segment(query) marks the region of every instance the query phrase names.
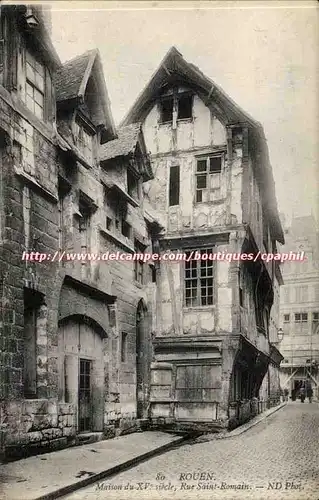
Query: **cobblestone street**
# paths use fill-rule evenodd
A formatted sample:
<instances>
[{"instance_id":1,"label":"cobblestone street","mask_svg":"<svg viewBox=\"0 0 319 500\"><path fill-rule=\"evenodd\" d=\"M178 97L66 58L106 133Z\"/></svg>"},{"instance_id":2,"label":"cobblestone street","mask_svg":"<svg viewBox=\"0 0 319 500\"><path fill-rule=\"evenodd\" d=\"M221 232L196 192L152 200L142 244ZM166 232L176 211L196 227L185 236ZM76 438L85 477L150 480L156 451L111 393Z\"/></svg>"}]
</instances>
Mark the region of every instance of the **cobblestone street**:
<instances>
[{"instance_id":1,"label":"cobblestone street","mask_svg":"<svg viewBox=\"0 0 319 500\"><path fill-rule=\"evenodd\" d=\"M148 499L165 499L173 498L177 500L206 498L211 499L243 499L250 498L258 500L271 499L319 499L319 455L318 451L319 407L318 403L309 404L296 402L288 405L243 434L229 439L219 439L204 443L187 445L154 458L138 466L111 479L93 485L66 497L70 500L109 499L123 500L131 498Z\"/></svg>"}]
</instances>

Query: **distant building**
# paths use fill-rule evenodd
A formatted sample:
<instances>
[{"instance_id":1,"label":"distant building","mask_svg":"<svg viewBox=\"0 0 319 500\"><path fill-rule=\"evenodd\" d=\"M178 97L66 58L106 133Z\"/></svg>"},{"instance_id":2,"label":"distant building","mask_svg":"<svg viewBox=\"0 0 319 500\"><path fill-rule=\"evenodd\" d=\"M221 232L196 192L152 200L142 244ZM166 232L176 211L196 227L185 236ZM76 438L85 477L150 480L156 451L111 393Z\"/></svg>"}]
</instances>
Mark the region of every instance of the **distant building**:
<instances>
[{"instance_id":1,"label":"distant building","mask_svg":"<svg viewBox=\"0 0 319 500\"><path fill-rule=\"evenodd\" d=\"M276 347L278 318L270 322L273 305L281 279L278 263L267 264L260 259L253 261L220 261L204 260L204 254L276 252L277 242L284 243L284 238L277 210L274 184L266 140L261 126L230 99L222 89L172 47L128 113L123 126L141 122L147 149L151 154L154 177L148 188L148 198L164 221L165 230L160 237L160 251L185 252L190 260L186 262L160 261L158 277L155 337L153 341L154 360L151 368L150 418L155 425L200 428L235 426L251 417L257 411L254 397L258 398L262 384L266 380L266 398L271 405L279 401L279 364L282 357ZM202 257L195 261L190 254L197 251Z\"/></svg>"},{"instance_id":2,"label":"distant building","mask_svg":"<svg viewBox=\"0 0 319 500\"><path fill-rule=\"evenodd\" d=\"M293 396L303 383L311 384L315 395L319 397L318 388L319 380L318 375L319 353L319 257L319 234L314 216L294 217L290 226L285 232L286 244L282 251L305 252L305 262L284 262L283 269L284 285L281 290L280 314L283 331L283 339L279 347L285 359L281 362L281 382L282 388L287 388Z\"/></svg>"}]
</instances>

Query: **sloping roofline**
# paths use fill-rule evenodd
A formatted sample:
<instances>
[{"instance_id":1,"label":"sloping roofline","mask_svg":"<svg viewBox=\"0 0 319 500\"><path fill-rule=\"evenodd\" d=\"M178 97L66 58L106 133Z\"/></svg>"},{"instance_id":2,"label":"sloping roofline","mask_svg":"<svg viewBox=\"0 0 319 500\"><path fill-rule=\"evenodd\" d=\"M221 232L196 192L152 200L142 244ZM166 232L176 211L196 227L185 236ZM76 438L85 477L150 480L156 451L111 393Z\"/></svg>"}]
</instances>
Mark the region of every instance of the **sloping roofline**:
<instances>
[{"instance_id":1,"label":"sloping roofline","mask_svg":"<svg viewBox=\"0 0 319 500\"><path fill-rule=\"evenodd\" d=\"M133 105L123 120L120 126L125 126L132 123L142 121L156 100L163 85L177 76L191 85L203 96L206 105L213 107L217 117L226 125L246 125L250 131L251 137L257 146L260 165L255 164L259 174L264 180L263 185L265 189L264 195L266 200L268 214L272 225L271 232L277 241L284 244L284 235L279 216L275 191L275 184L269 158L268 146L262 125L254 119L239 106L212 80L206 76L194 65L186 61L178 50L173 45L167 53L147 84L138 96Z\"/></svg>"},{"instance_id":2,"label":"sloping roofline","mask_svg":"<svg viewBox=\"0 0 319 500\"><path fill-rule=\"evenodd\" d=\"M81 102L83 102L88 81L92 73L93 68L96 64L97 70L95 73L98 85L101 90L100 95L99 94L102 103L103 113L106 127L114 138L116 137L116 129L111 110L110 102L106 85L103 73L103 68L99 51L98 49L94 49L88 51L83 54L65 62L59 69L59 74L58 76L62 82L61 84L63 91L63 80L69 77L70 66L78 60L86 58L84 73L78 76L78 81L74 83L74 87L68 94L64 95L61 92L61 97L57 96L57 101L60 103L77 99ZM58 89L57 90L57 94L59 94Z\"/></svg>"}]
</instances>

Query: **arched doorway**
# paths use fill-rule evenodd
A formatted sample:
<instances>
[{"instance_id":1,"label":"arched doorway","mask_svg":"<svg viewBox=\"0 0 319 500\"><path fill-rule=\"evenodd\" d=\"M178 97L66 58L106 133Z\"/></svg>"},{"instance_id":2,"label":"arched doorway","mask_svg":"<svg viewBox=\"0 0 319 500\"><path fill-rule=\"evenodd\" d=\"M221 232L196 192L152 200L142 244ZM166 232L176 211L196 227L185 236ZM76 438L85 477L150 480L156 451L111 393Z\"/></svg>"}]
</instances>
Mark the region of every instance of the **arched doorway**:
<instances>
[{"instance_id":1,"label":"arched doorway","mask_svg":"<svg viewBox=\"0 0 319 500\"><path fill-rule=\"evenodd\" d=\"M78 432L103 431L104 403L104 367L103 356L106 339L106 335L103 329L94 321L86 316L75 315L62 320L59 324L59 367L60 379L59 390L60 400L75 405L77 417L76 427Z\"/></svg>"},{"instance_id":2,"label":"arched doorway","mask_svg":"<svg viewBox=\"0 0 319 500\"><path fill-rule=\"evenodd\" d=\"M142 299L138 304L136 316L136 392L137 418L139 419L147 417L148 400L149 391L150 349L150 342L148 337L147 314L147 309Z\"/></svg>"}]
</instances>

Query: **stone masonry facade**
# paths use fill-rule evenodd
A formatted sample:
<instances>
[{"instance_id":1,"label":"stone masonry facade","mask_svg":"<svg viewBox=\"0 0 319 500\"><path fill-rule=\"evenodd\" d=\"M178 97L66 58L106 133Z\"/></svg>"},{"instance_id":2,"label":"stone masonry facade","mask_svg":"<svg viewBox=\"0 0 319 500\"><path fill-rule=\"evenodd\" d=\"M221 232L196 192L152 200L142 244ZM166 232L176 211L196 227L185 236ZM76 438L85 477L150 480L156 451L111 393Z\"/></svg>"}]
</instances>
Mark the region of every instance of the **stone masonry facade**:
<instances>
[{"instance_id":1,"label":"stone masonry facade","mask_svg":"<svg viewBox=\"0 0 319 500\"><path fill-rule=\"evenodd\" d=\"M154 287L152 267L139 263L139 276L134 262L83 262L52 259L56 252L134 252L137 243L145 250L152 247L152 234L156 234L157 224L143 204L143 182L153 177L140 129L128 129L120 139L126 150L116 152L119 140L113 122L98 51L91 51L62 65L51 43L46 26L45 9L10 6L1 8L1 30L4 41L0 71L1 221L0 225L1 327L0 401L1 451L8 457L23 456L33 451L56 449L74 443L79 433L94 432L110 437L137 429L136 350L137 314L141 333L139 340L142 350L147 321L151 330L151 301ZM38 252L49 257L41 263L21 258L24 252ZM144 383L140 397L140 418L144 410L147 387ZM137 190L130 196L128 192L129 169ZM146 358L140 364L140 374L146 362ZM36 27L27 23L36 18ZM110 151L104 151L107 143ZM115 147L115 162L112 156Z\"/></svg>"}]
</instances>

